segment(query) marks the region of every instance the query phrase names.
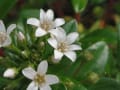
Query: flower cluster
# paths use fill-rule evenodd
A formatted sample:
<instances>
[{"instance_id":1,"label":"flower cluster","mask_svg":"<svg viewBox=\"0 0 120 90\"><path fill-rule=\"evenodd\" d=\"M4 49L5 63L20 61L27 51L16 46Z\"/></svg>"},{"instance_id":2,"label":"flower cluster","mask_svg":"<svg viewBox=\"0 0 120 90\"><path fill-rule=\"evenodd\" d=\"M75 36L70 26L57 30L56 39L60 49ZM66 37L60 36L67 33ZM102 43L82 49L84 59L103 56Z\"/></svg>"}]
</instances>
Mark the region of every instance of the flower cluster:
<instances>
[{"instance_id":1,"label":"flower cluster","mask_svg":"<svg viewBox=\"0 0 120 90\"><path fill-rule=\"evenodd\" d=\"M52 10L50 9L45 12L42 8L40 11L40 17L39 19L35 18L30 18L27 20L27 24L31 25L36 27L35 36L40 38L46 35L50 34L50 38L47 40L49 44L53 49L54 47L54 61L55 59L58 63L61 59L62 61L62 57L65 56L73 62L75 62L77 56L75 52L77 50L82 50L81 46L74 44L79 35L77 32L73 32L67 35L67 34L63 28L61 26L66 23L65 22L63 18L58 18L54 19L54 14ZM38 64L37 72L31 67L26 68L22 70L23 75L29 79L33 81L28 85L27 90L39 90L37 89L44 90L51 90L51 89L50 85L58 83L59 81L58 77L56 75L52 75L50 74L46 75L46 74L48 67L48 62L46 60L42 60L44 61L41 61L39 65ZM10 33L16 28L16 25L14 24L10 25L6 30L4 25L2 21L0 21L0 47L2 47L9 46L11 43ZM4 76L5 77L10 78L14 78L16 73L14 69L9 69L5 71ZM18 39L21 40L25 39L24 35L20 32L18 34Z\"/></svg>"}]
</instances>

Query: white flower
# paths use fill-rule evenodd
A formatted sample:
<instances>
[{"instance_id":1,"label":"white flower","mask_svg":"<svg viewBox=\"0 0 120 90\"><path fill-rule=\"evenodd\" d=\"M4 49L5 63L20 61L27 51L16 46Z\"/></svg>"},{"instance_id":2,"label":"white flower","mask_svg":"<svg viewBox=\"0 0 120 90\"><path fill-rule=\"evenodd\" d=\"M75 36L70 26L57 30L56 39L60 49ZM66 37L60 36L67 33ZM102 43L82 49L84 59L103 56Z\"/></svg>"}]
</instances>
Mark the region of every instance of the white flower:
<instances>
[{"instance_id":1,"label":"white flower","mask_svg":"<svg viewBox=\"0 0 120 90\"><path fill-rule=\"evenodd\" d=\"M77 32L73 32L68 35L66 35L66 31L65 33L64 29L60 28L57 28L51 31L51 32L55 37L50 38L48 39L48 43L55 49L54 52L54 59L57 60L57 61L62 59L63 55L67 56L68 58L74 62L76 59L76 53L73 51L77 50L81 50L82 49L79 45L73 44L78 37L79 36Z\"/></svg>"},{"instance_id":2,"label":"white flower","mask_svg":"<svg viewBox=\"0 0 120 90\"><path fill-rule=\"evenodd\" d=\"M16 24L11 24L7 29L7 31L2 20L0 20L0 47L2 47L7 46L11 44L11 39L9 35L10 35L10 34L13 30L14 29L16 28Z\"/></svg>"},{"instance_id":3,"label":"white flower","mask_svg":"<svg viewBox=\"0 0 120 90\"><path fill-rule=\"evenodd\" d=\"M58 77L54 75L48 74L47 76L46 74L48 66L48 65L47 61L43 61L38 65L37 72L32 69L31 67L25 68L22 72L24 76L32 80L32 81L27 88L27 90L39 90L37 89L44 90L51 90L51 89L50 85L58 83L59 81Z\"/></svg>"},{"instance_id":4,"label":"white flower","mask_svg":"<svg viewBox=\"0 0 120 90\"><path fill-rule=\"evenodd\" d=\"M37 37L40 37L46 35L48 33L49 33L50 30L62 25L65 23L64 19L60 18L56 18L54 21L54 12L50 9L46 10L48 11L46 12L42 9L40 9L40 19L33 18L29 18L27 21L27 24L30 24L37 27L37 29L35 33L36 38Z\"/></svg>"},{"instance_id":5,"label":"white flower","mask_svg":"<svg viewBox=\"0 0 120 90\"><path fill-rule=\"evenodd\" d=\"M4 72L3 77L10 78L14 78L16 75L16 69L12 68L9 68Z\"/></svg>"}]
</instances>

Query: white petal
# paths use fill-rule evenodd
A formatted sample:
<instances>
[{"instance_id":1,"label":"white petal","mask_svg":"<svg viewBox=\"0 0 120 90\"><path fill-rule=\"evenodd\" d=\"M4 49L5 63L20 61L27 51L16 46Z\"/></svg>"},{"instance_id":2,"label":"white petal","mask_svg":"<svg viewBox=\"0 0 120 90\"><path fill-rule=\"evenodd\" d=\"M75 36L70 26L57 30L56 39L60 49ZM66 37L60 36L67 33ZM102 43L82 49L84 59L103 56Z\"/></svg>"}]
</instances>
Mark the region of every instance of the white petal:
<instances>
[{"instance_id":1,"label":"white petal","mask_svg":"<svg viewBox=\"0 0 120 90\"><path fill-rule=\"evenodd\" d=\"M3 46L9 46L11 43L12 42L10 36L7 36L7 38L3 44Z\"/></svg>"},{"instance_id":2,"label":"white petal","mask_svg":"<svg viewBox=\"0 0 120 90\"><path fill-rule=\"evenodd\" d=\"M46 85L44 87L40 87L40 90L52 90L50 86Z\"/></svg>"},{"instance_id":3,"label":"white petal","mask_svg":"<svg viewBox=\"0 0 120 90\"><path fill-rule=\"evenodd\" d=\"M55 26L56 27L60 26L64 24L65 24L65 20L61 18L57 18L57 20L56 18L54 22Z\"/></svg>"},{"instance_id":4,"label":"white petal","mask_svg":"<svg viewBox=\"0 0 120 90\"><path fill-rule=\"evenodd\" d=\"M67 37L67 41L70 45L71 44L74 42L76 42L74 41L78 38L79 34L76 32L72 32L74 33L70 33Z\"/></svg>"},{"instance_id":5,"label":"white petal","mask_svg":"<svg viewBox=\"0 0 120 90\"><path fill-rule=\"evenodd\" d=\"M72 61L74 62L76 59L76 53L71 51L63 53L66 55L64 56L66 56Z\"/></svg>"},{"instance_id":6,"label":"white petal","mask_svg":"<svg viewBox=\"0 0 120 90\"><path fill-rule=\"evenodd\" d=\"M69 46L69 50L82 50L81 46L73 44Z\"/></svg>"},{"instance_id":7,"label":"white petal","mask_svg":"<svg viewBox=\"0 0 120 90\"><path fill-rule=\"evenodd\" d=\"M66 33L63 28L59 28L61 27L54 29L50 30L50 33L55 36L57 40L61 42L61 41L65 41L66 39Z\"/></svg>"},{"instance_id":8,"label":"white petal","mask_svg":"<svg viewBox=\"0 0 120 90\"><path fill-rule=\"evenodd\" d=\"M54 84L59 83L59 80L57 76L55 75L46 75L45 78L47 84L50 85Z\"/></svg>"},{"instance_id":9,"label":"white petal","mask_svg":"<svg viewBox=\"0 0 120 90\"><path fill-rule=\"evenodd\" d=\"M57 47L57 42L55 38L50 38L49 37L48 42L52 47L56 49Z\"/></svg>"},{"instance_id":10,"label":"white petal","mask_svg":"<svg viewBox=\"0 0 120 90\"><path fill-rule=\"evenodd\" d=\"M59 50L54 50L54 58L58 60L61 60L64 54L58 51Z\"/></svg>"},{"instance_id":11,"label":"white petal","mask_svg":"<svg viewBox=\"0 0 120 90\"><path fill-rule=\"evenodd\" d=\"M38 37L40 37L46 35L47 33L44 29L38 28L37 29L35 33L35 36Z\"/></svg>"},{"instance_id":12,"label":"white petal","mask_svg":"<svg viewBox=\"0 0 120 90\"><path fill-rule=\"evenodd\" d=\"M2 20L0 20L0 32L3 31L1 32L6 32L5 26Z\"/></svg>"},{"instance_id":13,"label":"white petal","mask_svg":"<svg viewBox=\"0 0 120 90\"><path fill-rule=\"evenodd\" d=\"M35 70L30 67L23 69L22 72L24 76L32 80L33 80L36 74L38 74L34 71Z\"/></svg>"},{"instance_id":14,"label":"white petal","mask_svg":"<svg viewBox=\"0 0 120 90\"><path fill-rule=\"evenodd\" d=\"M38 27L40 25L40 21L38 19L34 18L30 18L27 20L27 24L33 25Z\"/></svg>"},{"instance_id":15,"label":"white petal","mask_svg":"<svg viewBox=\"0 0 120 90\"><path fill-rule=\"evenodd\" d=\"M47 71L48 67L48 65L47 61L42 61L38 66L37 72L41 75L45 75Z\"/></svg>"},{"instance_id":16,"label":"white petal","mask_svg":"<svg viewBox=\"0 0 120 90\"><path fill-rule=\"evenodd\" d=\"M40 21L43 22L46 18L46 14L44 10L42 9L40 9Z\"/></svg>"},{"instance_id":17,"label":"white petal","mask_svg":"<svg viewBox=\"0 0 120 90\"><path fill-rule=\"evenodd\" d=\"M38 86L36 85L34 81L33 81L28 85L27 90L38 90Z\"/></svg>"},{"instance_id":18,"label":"white petal","mask_svg":"<svg viewBox=\"0 0 120 90\"><path fill-rule=\"evenodd\" d=\"M46 13L48 21L49 20L53 20L54 16L53 10L49 9Z\"/></svg>"},{"instance_id":19,"label":"white petal","mask_svg":"<svg viewBox=\"0 0 120 90\"><path fill-rule=\"evenodd\" d=\"M16 24L11 24L7 29L7 34L9 34L16 28Z\"/></svg>"}]
</instances>

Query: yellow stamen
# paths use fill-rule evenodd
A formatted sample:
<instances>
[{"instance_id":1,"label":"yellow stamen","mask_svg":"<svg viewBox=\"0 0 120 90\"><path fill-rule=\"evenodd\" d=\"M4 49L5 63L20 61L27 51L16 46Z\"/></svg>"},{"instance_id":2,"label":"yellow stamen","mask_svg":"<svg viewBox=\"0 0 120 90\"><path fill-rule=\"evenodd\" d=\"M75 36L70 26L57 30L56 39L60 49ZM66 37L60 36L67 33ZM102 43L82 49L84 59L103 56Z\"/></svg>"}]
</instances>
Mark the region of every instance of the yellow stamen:
<instances>
[{"instance_id":1,"label":"yellow stamen","mask_svg":"<svg viewBox=\"0 0 120 90\"><path fill-rule=\"evenodd\" d=\"M35 82L40 85L45 83L45 76L43 75L44 76L37 74L35 78L34 79Z\"/></svg>"},{"instance_id":2,"label":"yellow stamen","mask_svg":"<svg viewBox=\"0 0 120 90\"><path fill-rule=\"evenodd\" d=\"M65 42L61 42L58 47L58 50L61 52L65 52L68 48L67 44Z\"/></svg>"}]
</instances>

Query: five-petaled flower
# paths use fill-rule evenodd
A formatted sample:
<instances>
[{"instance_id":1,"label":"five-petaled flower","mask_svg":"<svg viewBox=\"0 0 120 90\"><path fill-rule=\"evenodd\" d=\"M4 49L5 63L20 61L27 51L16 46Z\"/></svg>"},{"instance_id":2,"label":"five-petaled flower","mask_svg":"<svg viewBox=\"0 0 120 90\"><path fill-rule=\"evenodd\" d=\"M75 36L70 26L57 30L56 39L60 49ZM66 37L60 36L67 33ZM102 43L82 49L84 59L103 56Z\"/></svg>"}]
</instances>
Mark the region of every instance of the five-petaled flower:
<instances>
[{"instance_id":1,"label":"five-petaled flower","mask_svg":"<svg viewBox=\"0 0 120 90\"><path fill-rule=\"evenodd\" d=\"M76 59L76 53L73 51L77 50L81 50L82 49L79 45L73 44L78 37L79 36L77 32L73 32L68 35L67 36L65 30L59 27L60 28L57 28L51 31L51 33L55 36L48 39L48 43L55 49L54 52L54 59L59 61L60 60L62 59L63 55L67 56L68 58L74 62Z\"/></svg>"},{"instance_id":2,"label":"five-petaled flower","mask_svg":"<svg viewBox=\"0 0 120 90\"><path fill-rule=\"evenodd\" d=\"M0 47L9 46L11 44L11 40L10 36L9 36L12 31L16 28L16 24L11 24L7 29L7 31L2 20L0 20Z\"/></svg>"},{"instance_id":3,"label":"five-petaled flower","mask_svg":"<svg viewBox=\"0 0 120 90\"><path fill-rule=\"evenodd\" d=\"M49 34L49 31L55 28L64 24L65 23L64 19L60 18L56 18L54 21L54 14L52 10L50 9L46 10L48 11L46 12L42 9L40 9L40 20L35 18L30 18L27 20L27 24L30 24L37 27L37 29L35 33L36 38L37 37L40 37L46 35L48 32Z\"/></svg>"},{"instance_id":4,"label":"five-petaled flower","mask_svg":"<svg viewBox=\"0 0 120 90\"><path fill-rule=\"evenodd\" d=\"M48 65L47 61L43 61L38 65L37 72L32 69L31 67L25 68L22 72L24 76L32 80L32 81L27 88L27 90L39 90L37 89L44 90L51 90L51 89L50 85L58 83L59 81L58 77L54 75L48 74L46 75L47 70L48 66Z\"/></svg>"}]
</instances>

